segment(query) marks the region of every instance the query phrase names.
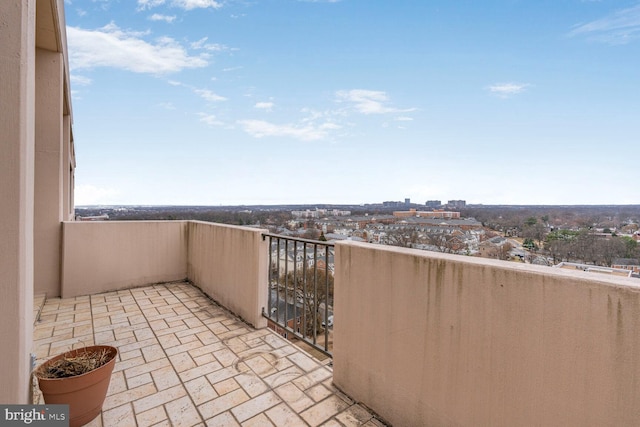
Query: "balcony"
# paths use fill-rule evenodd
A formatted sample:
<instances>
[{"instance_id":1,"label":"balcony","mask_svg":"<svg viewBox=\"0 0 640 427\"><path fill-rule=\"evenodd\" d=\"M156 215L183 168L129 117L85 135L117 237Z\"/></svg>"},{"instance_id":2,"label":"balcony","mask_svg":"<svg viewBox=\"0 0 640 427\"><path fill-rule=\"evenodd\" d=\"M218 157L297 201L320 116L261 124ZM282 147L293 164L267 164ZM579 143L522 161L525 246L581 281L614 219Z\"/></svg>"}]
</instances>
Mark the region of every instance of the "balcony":
<instances>
[{"instance_id":1,"label":"balcony","mask_svg":"<svg viewBox=\"0 0 640 427\"><path fill-rule=\"evenodd\" d=\"M5 37L0 45L3 71L0 123L4 141L0 171L2 190L0 241L0 357L3 361L0 403L28 403L30 391L30 352L37 352L40 359L73 345L116 342L121 352L105 410L97 423L159 425L186 423L230 424L297 423L312 425L379 424L361 409L369 407L392 425L590 426L640 424L640 298L638 280L371 245L339 241L335 246L335 292L332 367L314 360L269 331L263 313L269 298L269 248L261 230L193 222L73 223L64 221L72 217L75 159L63 0L4 0L0 2ZM33 327L33 291L51 296L42 308L41 322ZM298 376L282 383L285 371ZM205 295L216 303L204 305ZM232 375L223 380L216 371Z\"/></svg>"},{"instance_id":2,"label":"balcony","mask_svg":"<svg viewBox=\"0 0 640 427\"><path fill-rule=\"evenodd\" d=\"M102 412L89 426L148 426L152 425L269 426L362 425L372 427L381 425L367 410L336 389L332 382L332 372L327 359L323 364L267 328L254 329L205 296L199 289L186 282L176 282L63 299L57 298L48 299L42 307L34 334L34 347L39 361L73 348L96 343L112 345L119 349L119 355Z\"/></svg>"},{"instance_id":3,"label":"balcony","mask_svg":"<svg viewBox=\"0 0 640 427\"><path fill-rule=\"evenodd\" d=\"M284 413L294 425L379 425L382 419L393 425L636 425L640 417L640 322L640 301L637 280L475 258L341 241L335 244L335 293L332 365L314 359L267 328L264 313L269 293L269 242L263 238L263 230L189 221L141 222L63 223L61 299L44 306L35 338L39 358L78 344L85 335L88 343L117 343L121 353L102 420L136 419L138 423L171 422L177 411L206 423L220 416L245 426L263 420L278 425ZM80 311L72 317L81 324L71 331L64 320L71 319L71 306ZM149 283L186 280L194 284L153 285ZM375 419L363 408L370 408L381 418Z\"/></svg>"}]
</instances>

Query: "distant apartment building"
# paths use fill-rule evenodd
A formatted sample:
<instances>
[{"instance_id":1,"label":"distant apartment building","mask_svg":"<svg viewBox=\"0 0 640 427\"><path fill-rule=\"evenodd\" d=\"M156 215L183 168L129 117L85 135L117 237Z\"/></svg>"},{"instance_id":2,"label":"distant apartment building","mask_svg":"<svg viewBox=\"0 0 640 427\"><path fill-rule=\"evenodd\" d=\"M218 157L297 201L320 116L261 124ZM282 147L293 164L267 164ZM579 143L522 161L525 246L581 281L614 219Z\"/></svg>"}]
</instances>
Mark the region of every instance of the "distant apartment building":
<instances>
[{"instance_id":1,"label":"distant apartment building","mask_svg":"<svg viewBox=\"0 0 640 427\"><path fill-rule=\"evenodd\" d=\"M351 216L351 211L342 210L334 209L319 209L317 208L314 210L307 209L302 211L292 211L291 213L294 218L319 218L327 216Z\"/></svg>"},{"instance_id":2,"label":"distant apartment building","mask_svg":"<svg viewBox=\"0 0 640 427\"><path fill-rule=\"evenodd\" d=\"M480 243L478 255L485 258L500 259L507 259L512 247L508 240L501 236L497 236L490 239Z\"/></svg>"},{"instance_id":3,"label":"distant apartment building","mask_svg":"<svg viewBox=\"0 0 640 427\"><path fill-rule=\"evenodd\" d=\"M636 259L624 258L619 258L614 260L612 264L612 268L631 271L634 274L640 274L640 261Z\"/></svg>"},{"instance_id":4,"label":"distant apartment building","mask_svg":"<svg viewBox=\"0 0 640 427\"><path fill-rule=\"evenodd\" d=\"M431 218L454 219L460 219L460 212L456 212L440 210L430 211L419 211L415 209L411 209L408 211L394 211L393 216L400 218L414 217Z\"/></svg>"},{"instance_id":5,"label":"distant apartment building","mask_svg":"<svg viewBox=\"0 0 640 427\"><path fill-rule=\"evenodd\" d=\"M441 200L430 200L426 202L425 205L428 208L435 209L439 209L442 205L442 204Z\"/></svg>"},{"instance_id":6,"label":"distant apartment building","mask_svg":"<svg viewBox=\"0 0 640 427\"><path fill-rule=\"evenodd\" d=\"M447 203L447 207L451 209L451 208L456 209L461 209L466 207L466 201L464 200L449 200Z\"/></svg>"},{"instance_id":7,"label":"distant apartment building","mask_svg":"<svg viewBox=\"0 0 640 427\"><path fill-rule=\"evenodd\" d=\"M403 222L409 225L413 225L423 227L456 227L466 231L477 230L482 230L482 223L474 219L452 218L453 219L433 218L413 217L403 218Z\"/></svg>"},{"instance_id":8,"label":"distant apartment building","mask_svg":"<svg viewBox=\"0 0 640 427\"><path fill-rule=\"evenodd\" d=\"M404 203L400 201L385 201L382 203L383 207L392 207L390 208L397 207L403 207L404 205Z\"/></svg>"}]
</instances>

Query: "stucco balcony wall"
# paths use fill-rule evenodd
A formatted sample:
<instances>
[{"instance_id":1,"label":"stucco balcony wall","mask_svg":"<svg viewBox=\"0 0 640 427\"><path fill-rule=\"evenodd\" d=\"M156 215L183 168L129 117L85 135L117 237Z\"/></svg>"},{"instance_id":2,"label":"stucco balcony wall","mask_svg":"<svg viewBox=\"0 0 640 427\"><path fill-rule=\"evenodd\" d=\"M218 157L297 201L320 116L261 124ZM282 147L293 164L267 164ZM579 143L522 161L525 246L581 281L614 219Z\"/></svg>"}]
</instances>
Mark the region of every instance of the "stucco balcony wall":
<instances>
[{"instance_id":1,"label":"stucco balcony wall","mask_svg":"<svg viewBox=\"0 0 640 427\"><path fill-rule=\"evenodd\" d=\"M640 415L640 295L636 279L619 278L519 264L349 242L337 242L336 249L334 356L334 383L354 399L367 405L392 424L400 426L437 425L461 425L522 426L526 425L567 426L639 425Z\"/></svg>"},{"instance_id":2,"label":"stucco balcony wall","mask_svg":"<svg viewBox=\"0 0 640 427\"><path fill-rule=\"evenodd\" d=\"M232 226L196 221L190 221L188 225L188 259L187 276L191 282L202 289L205 293L243 319L257 328L266 326L266 319L261 316L262 308L267 305L268 273L268 242L263 240L262 236L267 230L246 227Z\"/></svg>"},{"instance_id":3,"label":"stucco balcony wall","mask_svg":"<svg viewBox=\"0 0 640 427\"><path fill-rule=\"evenodd\" d=\"M116 221L87 222L64 222L62 250L63 256L62 278L61 285L63 298L92 294L153 283L180 280L187 278L187 231L188 223L184 221Z\"/></svg>"},{"instance_id":4,"label":"stucco balcony wall","mask_svg":"<svg viewBox=\"0 0 640 427\"><path fill-rule=\"evenodd\" d=\"M337 242L335 256L334 346L333 350L334 384L351 397L372 409L393 425L490 425L494 426L637 425L640 415L640 292L637 280L458 256L351 242ZM265 326L260 314L268 293L268 242L262 241L263 230L193 221L163 221L109 222L64 222L63 228L62 296L88 295L146 284L187 278L212 298L256 327Z\"/></svg>"},{"instance_id":5,"label":"stucco balcony wall","mask_svg":"<svg viewBox=\"0 0 640 427\"><path fill-rule=\"evenodd\" d=\"M87 295L154 283L188 279L208 295L251 324L257 327L266 326L266 320L260 315L267 299L268 245L262 238L264 230L193 221L89 221L87 222L63 222L63 249L62 296L66 298Z\"/></svg>"}]
</instances>

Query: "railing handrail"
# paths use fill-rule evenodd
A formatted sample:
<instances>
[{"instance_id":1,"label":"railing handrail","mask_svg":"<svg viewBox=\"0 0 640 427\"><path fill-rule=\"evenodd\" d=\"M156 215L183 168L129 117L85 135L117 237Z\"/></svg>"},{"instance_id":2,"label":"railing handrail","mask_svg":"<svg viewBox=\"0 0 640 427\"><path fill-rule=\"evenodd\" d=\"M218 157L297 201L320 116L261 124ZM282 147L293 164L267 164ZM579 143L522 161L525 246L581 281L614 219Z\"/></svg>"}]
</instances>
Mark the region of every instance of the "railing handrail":
<instances>
[{"instance_id":1,"label":"railing handrail","mask_svg":"<svg viewBox=\"0 0 640 427\"><path fill-rule=\"evenodd\" d=\"M263 240L269 239L269 269L268 310L262 313L270 322L276 331L286 332L285 337L293 336L305 342L326 355L331 356L329 345L329 331L333 325L329 315L329 306L333 306L333 290L331 284L330 254L335 246L332 242L292 237L269 233L262 233ZM302 263L299 267L298 253L304 254ZM321 332L324 338L323 346L317 340ZM319 283L319 271L324 273L323 283ZM294 255L292 260L288 258L290 253ZM319 261L324 263L323 267L318 266ZM285 253L284 262L282 258L283 248ZM275 298L272 294L275 285ZM285 304L281 309L281 302ZM284 310L283 316L279 313Z\"/></svg>"},{"instance_id":2,"label":"railing handrail","mask_svg":"<svg viewBox=\"0 0 640 427\"><path fill-rule=\"evenodd\" d=\"M268 237L272 237L285 240L300 242L304 243L317 244L332 247L336 245L331 242L295 237L288 236L271 233L262 233L262 237L263 241Z\"/></svg>"}]
</instances>

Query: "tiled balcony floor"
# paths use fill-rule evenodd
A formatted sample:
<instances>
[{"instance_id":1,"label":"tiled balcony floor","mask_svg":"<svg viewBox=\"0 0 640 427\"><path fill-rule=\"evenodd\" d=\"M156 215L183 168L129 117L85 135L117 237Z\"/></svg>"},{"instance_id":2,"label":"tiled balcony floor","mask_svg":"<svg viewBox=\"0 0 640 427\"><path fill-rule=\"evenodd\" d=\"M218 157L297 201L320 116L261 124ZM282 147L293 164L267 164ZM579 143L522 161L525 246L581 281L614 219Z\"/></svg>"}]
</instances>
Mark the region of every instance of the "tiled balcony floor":
<instances>
[{"instance_id":1,"label":"tiled balcony floor","mask_svg":"<svg viewBox=\"0 0 640 427\"><path fill-rule=\"evenodd\" d=\"M299 348L268 329L255 330L230 314L188 283L150 286L69 299L47 299L34 330L34 347L38 364L50 357L73 348L96 344L114 345L119 353L102 414L89 426L320 426L382 426L380 422L333 386L331 368L311 357Z\"/></svg>"}]
</instances>

